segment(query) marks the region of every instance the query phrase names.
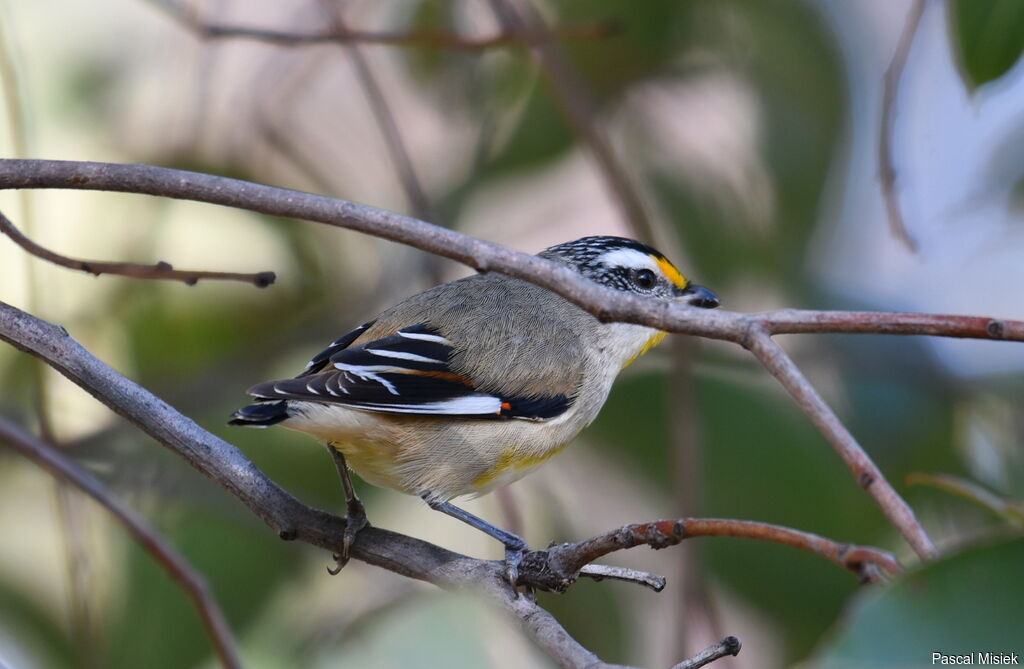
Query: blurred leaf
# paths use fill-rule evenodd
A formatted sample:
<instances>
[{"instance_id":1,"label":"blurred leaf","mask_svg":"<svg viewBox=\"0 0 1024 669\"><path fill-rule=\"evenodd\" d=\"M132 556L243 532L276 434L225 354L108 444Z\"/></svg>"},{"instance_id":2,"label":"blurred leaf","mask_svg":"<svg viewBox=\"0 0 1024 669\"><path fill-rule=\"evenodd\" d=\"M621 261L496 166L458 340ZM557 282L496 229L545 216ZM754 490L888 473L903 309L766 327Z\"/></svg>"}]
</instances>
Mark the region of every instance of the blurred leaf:
<instances>
[{"instance_id":1,"label":"blurred leaf","mask_svg":"<svg viewBox=\"0 0 1024 669\"><path fill-rule=\"evenodd\" d=\"M420 0L412 11L411 30L455 32L453 12L455 8L452 3L438 0ZM411 65L416 79L424 77L435 79L441 74L446 63L450 62L453 54L457 56L462 54L445 49L427 47L408 50L403 61Z\"/></svg>"},{"instance_id":2,"label":"blurred leaf","mask_svg":"<svg viewBox=\"0 0 1024 669\"><path fill-rule=\"evenodd\" d=\"M509 171L538 166L538 163L546 162L561 154L573 144L575 137L570 131L563 114L554 103L541 82L536 82L531 88L523 113L515 130L502 153L488 166L490 176ZM513 70L508 76L514 79L516 76Z\"/></svg>"},{"instance_id":3,"label":"blurred leaf","mask_svg":"<svg viewBox=\"0 0 1024 669\"><path fill-rule=\"evenodd\" d=\"M844 118L843 68L830 33L823 26L819 11L808 3L767 0L755 3L724 0L694 2L687 23L687 45L692 53L701 55L700 61L727 72L756 96L758 164L739 166L754 173L767 169L769 193L764 203L751 200L742 183L695 184L684 180L673 169L651 169L648 178L695 262L694 272L708 285L725 285L737 272L754 273L799 295L808 292L805 252L820 214L820 201ZM702 68L682 73L691 76L704 76Z\"/></svg>"},{"instance_id":4,"label":"blurred leaf","mask_svg":"<svg viewBox=\"0 0 1024 669\"><path fill-rule=\"evenodd\" d=\"M173 531L165 533L210 585L213 594L222 608L236 637L241 637L246 625L260 615L261 608L299 555L294 548L280 541L247 515L219 514L207 506L187 508L178 519ZM145 552L133 544L129 547L126 563L126 598L112 627L109 666L177 669L196 665L212 654L212 644L197 611L183 589Z\"/></svg>"},{"instance_id":5,"label":"blurred leaf","mask_svg":"<svg viewBox=\"0 0 1024 669\"><path fill-rule=\"evenodd\" d=\"M997 79L1007 72L1019 59L1024 49L1024 3L1017 0L951 0L949 5L951 37L956 49L964 82L970 92L984 84Z\"/></svg>"},{"instance_id":6,"label":"blurred leaf","mask_svg":"<svg viewBox=\"0 0 1024 669\"><path fill-rule=\"evenodd\" d=\"M623 89L645 78L653 76L663 71L678 53L682 41L684 20L687 14L687 3L676 0L650 0L640 3L631 3L620 0L563 0L557 4L558 16L552 26L572 27L593 24L596 20L613 28L608 36L602 38L567 40L562 45L570 59L572 68L588 89L596 94L599 102L621 94Z\"/></svg>"},{"instance_id":7,"label":"blurred leaf","mask_svg":"<svg viewBox=\"0 0 1024 669\"><path fill-rule=\"evenodd\" d=\"M0 640L7 635L19 639L18 651L36 654L36 658L49 660L49 664L43 666L62 667L76 666L76 653L59 622L53 619L41 604L23 592L24 583L19 584L9 583L5 580L0 580ZM12 653L8 656L0 647L0 667L4 667L4 660L19 657Z\"/></svg>"},{"instance_id":8,"label":"blurred leaf","mask_svg":"<svg viewBox=\"0 0 1024 669\"><path fill-rule=\"evenodd\" d=\"M1021 635L1021 622L1024 618L1024 579L1020 576L1024 561L1024 537L1001 543L972 548L930 564L907 575L889 587L866 589L857 598L830 643L820 650L810 664L816 668L932 666L932 653L963 654L985 652L1024 654L1024 639Z\"/></svg>"},{"instance_id":9,"label":"blurred leaf","mask_svg":"<svg viewBox=\"0 0 1024 669\"><path fill-rule=\"evenodd\" d=\"M921 472L912 472L907 478L907 484L912 485L926 485L950 492L975 503L998 515L1007 522L1019 527L1024 526L1024 503L997 495L979 484L962 477L940 473L933 474Z\"/></svg>"}]
</instances>

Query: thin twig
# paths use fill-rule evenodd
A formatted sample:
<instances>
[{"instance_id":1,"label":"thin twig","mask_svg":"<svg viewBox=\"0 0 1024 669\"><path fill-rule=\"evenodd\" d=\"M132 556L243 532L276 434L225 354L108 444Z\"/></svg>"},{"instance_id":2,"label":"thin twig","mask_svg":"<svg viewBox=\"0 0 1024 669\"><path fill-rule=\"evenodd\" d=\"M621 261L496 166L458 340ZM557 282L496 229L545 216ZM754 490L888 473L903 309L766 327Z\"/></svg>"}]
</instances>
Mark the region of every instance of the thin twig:
<instances>
[{"instance_id":1,"label":"thin twig","mask_svg":"<svg viewBox=\"0 0 1024 669\"><path fill-rule=\"evenodd\" d=\"M896 182L897 176L893 146L895 108L899 85L913 41L926 5L925 0L914 0L909 12L892 59L885 73L878 148L880 181L892 234L898 239L912 252L918 252L918 245L909 233L900 205Z\"/></svg>"},{"instance_id":2,"label":"thin twig","mask_svg":"<svg viewBox=\"0 0 1024 669\"><path fill-rule=\"evenodd\" d=\"M728 636L683 662L673 666L672 669L698 669L714 661L726 656L736 656L740 652L742 645L739 639L734 636Z\"/></svg>"},{"instance_id":3,"label":"thin twig","mask_svg":"<svg viewBox=\"0 0 1024 669\"><path fill-rule=\"evenodd\" d=\"M578 575L598 581L607 579L627 582L644 586L660 593L667 586L665 577L633 569L613 566L589 564L581 568Z\"/></svg>"},{"instance_id":4,"label":"thin twig","mask_svg":"<svg viewBox=\"0 0 1024 669\"><path fill-rule=\"evenodd\" d=\"M0 339L43 360L173 452L246 505L284 540L301 540L333 552L340 552L345 520L303 504L264 475L237 448L203 429L142 387L119 374L73 340L65 330L0 301ZM402 575L458 590L472 587L482 592L515 617L542 649L566 667L600 666L600 659L569 636L552 616L525 597L513 597L499 563L469 558L417 539L369 526L360 533L351 551L354 558Z\"/></svg>"},{"instance_id":5,"label":"thin twig","mask_svg":"<svg viewBox=\"0 0 1024 669\"><path fill-rule=\"evenodd\" d=\"M301 540L337 553L341 548L345 520L304 505L265 476L237 448L206 431L142 387L116 372L77 343L65 330L0 301L0 338L21 350L38 357L158 441L246 505L285 540ZM566 667L604 667L595 655L571 638L550 614L525 597L515 597L508 586L501 563L469 558L417 539L370 526L359 534L350 554L355 558L411 578L424 580L449 589L476 588L515 617L542 650ZM544 569L584 566L580 555L597 556L632 545L669 545L689 536L744 536L793 545L822 555L852 571L859 565L875 565L891 573L900 567L888 554L873 548L849 547L809 533L757 523L707 519L684 519L629 526L581 543L550 549L560 564L544 563ZM539 551L526 556L535 559Z\"/></svg>"},{"instance_id":6,"label":"thin twig","mask_svg":"<svg viewBox=\"0 0 1024 669\"><path fill-rule=\"evenodd\" d=\"M646 545L658 549L676 545L688 538L712 536L746 538L782 544L817 554L850 571L862 579L871 580L870 574L865 574L865 565L875 565L892 576L903 570L894 556L879 549L840 543L812 533L760 522L724 519L681 518L647 523L631 524L578 543L557 545L548 549L547 563L555 574L572 575L584 566L612 552L640 545Z\"/></svg>"},{"instance_id":7,"label":"thin twig","mask_svg":"<svg viewBox=\"0 0 1024 669\"><path fill-rule=\"evenodd\" d=\"M530 44L539 68L547 80L549 93L561 110L573 131L589 150L606 184L613 195L627 226L636 231L638 238L649 243L654 243L653 231L641 199L604 134L595 122L594 106L586 88L574 71L559 45L553 39L543 39ZM529 0L491 0L491 5L499 21L509 32L522 34L537 33L545 35L551 31Z\"/></svg>"},{"instance_id":8,"label":"thin twig","mask_svg":"<svg viewBox=\"0 0 1024 669\"><path fill-rule=\"evenodd\" d=\"M366 205L309 193L207 174L148 165L46 160L0 159L0 189L57 188L135 193L212 203L280 217L303 219L352 230L395 241L463 263L479 271L495 271L530 281L562 296L603 320L640 323L668 331L736 342L743 341L752 325L763 327L771 334L798 333L868 333L939 336L1024 342L1024 322L986 317L872 312L834 312L791 309L750 314L696 309L683 305L647 299L600 286L559 264L412 218Z\"/></svg>"},{"instance_id":9,"label":"thin twig","mask_svg":"<svg viewBox=\"0 0 1024 669\"><path fill-rule=\"evenodd\" d=\"M414 30L406 32L376 32L336 27L332 30L310 34L276 29L250 27L217 23L200 18L174 0L149 0L151 4L162 10L182 26L204 39L244 39L264 42L284 47L331 43L357 43L409 47L444 49L458 51L481 51L496 48L538 43L549 38L568 41L604 39L615 35L619 30L617 24L610 22L574 27L561 27L552 33L503 31L491 36L477 37L465 36L450 32L427 30Z\"/></svg>"},{"instance_id":10,"label":"thin twig","mask_svg":"<svg viewBox=\"0 0 1024 669\"><path fill-rule=\"evenodd\" d=\"M0 188L64 188L139 193L219 204L276 216L304 219L354 230L407 244L457 261L481 271L496 271L541 285L592 313L601 320L639 323L669 331L747 344L752 331L759 328L770 334L793 332L826 332L918 334L998 340L1024 341L1024 322L983 317L785 310L755 314L702 310L678 304L642 298L596 284L561 265L409 217L342 200L205 174L152 166L62 161L0 159ZM924 532L920 525L895 509L887 509L885 514L909 524L896 526L912 545ZM892 504L892 499L876 493L880 486L868 487L880 507Z\"/></svg>"},{"instance_id":11,"label":"thin twig","mask_svg":"<svg viewBox=\"0 0 1024 669\"><path fill-rule=\"evenodd\" d=\"M830 442L854 475L859 485L872 495L892 524L904 531L904 536L919 556L924 559L934 559L937 555L937 550L917 520L912 509L885 478L883 474L824 400L784 351L767 333L754 328L744 345L781 384Z\"/></svg>"},{"instance_id":12,"label":"thin twig","mask_svg":"<svg viewBox=\"0 0 1024 669\"><path fill-rule=\"evenodd\" d=\"M181 281L189 285L194 285L200 280L228 280L249 283L261 288L271 285L276 279L275 273L269 271L252 274L210 271L176 270L169 264L162 261L152 265L74 259L54 252L36 243L21 233L16 227L4 214L0 212L0 233L6 234L13 242L32 255L57 265L71 269L86 272L97 276L108 274L140 279Z\"/></svg>"},{"instance_id":13,"label":"thin twig","mask_svg":"<svg viewBox=\"0 0 1024 669\"><path fill-rule=\"evenodd\" d=\"M222 666L231 669L238 669L242 667L234 639L224 616L204 579L177 550L132 509L108 492L101 483L60 452L55 446L30 434L0 415L0 438L17 451L61 480L71 484L91 497L114 516L128 532L186 591L196 607L210 636Z\"/></svg>"}]
</instances>

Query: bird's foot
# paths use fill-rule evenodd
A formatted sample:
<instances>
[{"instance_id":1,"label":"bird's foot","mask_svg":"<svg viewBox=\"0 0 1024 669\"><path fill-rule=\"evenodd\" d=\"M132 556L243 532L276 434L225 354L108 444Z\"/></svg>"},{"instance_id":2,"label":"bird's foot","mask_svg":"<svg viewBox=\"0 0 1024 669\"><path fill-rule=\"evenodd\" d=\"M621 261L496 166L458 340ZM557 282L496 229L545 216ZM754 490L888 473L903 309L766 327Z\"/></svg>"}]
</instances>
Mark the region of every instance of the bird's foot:
<instances>
[{"instance_id":1,"label":"bird's foot","mask_svg":"<svg viewBox=\"0 0 1024 669\"><path fill-rule=\"evenodd\" d=\"M530 548L520 539L515 542L510 542L505 544L505 552L504 573L506 581L515 589L517 585L519 577L519 567L522 562L525 555L530 552Z\"/></svg>"},{"instance_id":2,"label":"bird's foot","mask_svg":"<svg viewBox=\"0 0 1024 669\"><path fill-rule=\"evenodd\" d=\"M326 568L331 575L336 575L348 564L350 550L359 532L370 525L365 512L365 507L357 497L348 501L347 509L346 524L343 536L342 552L332 555L336 566Z\"/></svg>"}]
</instances>

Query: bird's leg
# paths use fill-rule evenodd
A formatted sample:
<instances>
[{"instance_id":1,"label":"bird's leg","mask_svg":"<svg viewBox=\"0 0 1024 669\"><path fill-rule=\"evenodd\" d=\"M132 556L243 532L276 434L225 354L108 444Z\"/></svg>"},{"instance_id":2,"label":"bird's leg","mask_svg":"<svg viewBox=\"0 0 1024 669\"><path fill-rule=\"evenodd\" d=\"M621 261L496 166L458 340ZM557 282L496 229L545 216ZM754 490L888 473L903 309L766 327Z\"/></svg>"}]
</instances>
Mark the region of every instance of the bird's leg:
<instances>
[{"instance_id":1,"label":"bird's leg","mask_svg":"<svg viewBox=\"0 0 1024 669\"><path fill-rule=\"evenodd\" d=\"M327 569L332 575L336 575L347 563L349 559L349 550L358 532L369 525L364 506L356 494L349 476L348 468L343 454L329 443L327 447L333 458L343 486L347 506L346 517L346 525L343 537L342 553L334 555L336 567Z\"/></svg>"},{"instance_id":2,"label":"bird's leg","mask_svg":"<svg viewBox=\"0 0 1024 669\"><path fill-rule=\"evenodd\" d=\"M505 547L505 571L506 579L515 588L518 578L518 568L524 556L529 550L524 540L515 534L491 524L481 518L447 502L431 499L427 494L420 495L432 509L439 511L459 520L483 532L503 543Z\"/></svg>"}]
</instances>

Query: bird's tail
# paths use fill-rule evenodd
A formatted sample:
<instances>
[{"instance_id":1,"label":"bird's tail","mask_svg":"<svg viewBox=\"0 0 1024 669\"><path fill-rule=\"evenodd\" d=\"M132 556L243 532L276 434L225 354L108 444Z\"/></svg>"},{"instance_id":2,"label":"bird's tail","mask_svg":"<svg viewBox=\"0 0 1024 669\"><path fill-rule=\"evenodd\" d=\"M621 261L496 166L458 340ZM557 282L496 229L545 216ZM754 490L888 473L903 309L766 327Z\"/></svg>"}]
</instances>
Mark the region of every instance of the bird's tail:
<instances>
[{"instance_id":1,"label":"bird's tail","mask_svg":"<svg viewBox=\"0 0 1024 669\"><path fill-rule=\"evenodd\" d=\"M234 425L263 428L281 422L289 417L287 410L286 401L273 401L256 403L241 408L231 414L231 418L228 422L229 425Z\"/></svg>"}]
</instances>

